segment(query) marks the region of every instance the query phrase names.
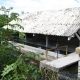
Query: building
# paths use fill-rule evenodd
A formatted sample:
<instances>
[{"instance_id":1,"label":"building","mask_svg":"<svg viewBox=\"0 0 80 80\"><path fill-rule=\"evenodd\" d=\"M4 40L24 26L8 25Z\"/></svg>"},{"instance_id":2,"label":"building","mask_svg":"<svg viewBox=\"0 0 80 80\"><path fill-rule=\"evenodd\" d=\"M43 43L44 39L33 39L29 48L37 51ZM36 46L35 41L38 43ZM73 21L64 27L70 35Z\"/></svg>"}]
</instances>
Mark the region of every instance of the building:
<instances>
[{"instance_id":1,"label":"building","mask_svg":"<svg viewBox=\"0 0 80 80\"><path fill-rule=\"evenodd\" d=\"M68 47L68 52L74 52L76 47L80 45L80 8L67 8L69 9L59 10L54 10L42 11L29 13L23 14L20 16L18 17L22 19L22 21L18 20L20 21L11 21L11 24L17 23L23 26L24 28L24 30L22 29L17 28L19 27L11 28L9 25L8 28L11 29L17 30L24 33L25 35L25 40L23 40L24 43L33 46L40 48L51 48L56 46L56 42L57 43L61 46L63 46L67 45ZM66 50L63 48L59 50L64 51ZM7 26L3 27L6 28L6 27Z\"/></svg>"}]
</instances>

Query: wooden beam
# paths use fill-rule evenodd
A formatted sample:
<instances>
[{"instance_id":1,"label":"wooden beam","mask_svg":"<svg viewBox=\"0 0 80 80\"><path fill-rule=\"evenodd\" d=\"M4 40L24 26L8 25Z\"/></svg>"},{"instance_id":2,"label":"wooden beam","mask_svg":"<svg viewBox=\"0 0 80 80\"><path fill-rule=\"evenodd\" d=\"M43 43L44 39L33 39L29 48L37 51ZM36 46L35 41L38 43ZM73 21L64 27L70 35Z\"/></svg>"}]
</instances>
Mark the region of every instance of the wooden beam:
<instances>
[{"instance_id":1,"label":"wooden beam","mask_svg":"<svg viewBox=\"0 0 80 80\"><path fill-rule=\"evenodd\" d=\"M80 45L80 37L76 32L75 34L79 41L79 47Z\"/></svg>"},{"instance_id":2,"label":"wooden beam","mask_svg":"<svg viewBox=\"0 0 80 80\"><path fill-rule=\"evenodd\" d=\"M80 37L76 32L75 34L76 36L79 40L80 42Z\"/></svg>"}]
</instances>

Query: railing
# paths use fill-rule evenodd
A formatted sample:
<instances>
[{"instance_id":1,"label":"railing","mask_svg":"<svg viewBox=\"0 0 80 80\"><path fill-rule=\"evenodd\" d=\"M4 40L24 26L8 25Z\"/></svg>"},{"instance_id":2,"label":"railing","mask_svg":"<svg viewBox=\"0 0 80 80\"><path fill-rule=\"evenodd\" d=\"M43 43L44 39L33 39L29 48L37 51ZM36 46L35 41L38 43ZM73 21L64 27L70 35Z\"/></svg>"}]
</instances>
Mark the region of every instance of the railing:
<instances>
[{"instance_id":1,"label":"railing","mask_svg":"<svg viewBox=\"0 0 80 80\"><path fill-rule=\"evenodd\" d=\"M53 50L57 50L57 51L62 48L66 48L66 57L68 53L68 46L67 45L63 46L59 46L58 42L56 45L57 46L50 49L46 49L46 60L48 60L48 51ZM57 60L58 58L58 51L57 53Z\"/></svg>"}]
</instances>

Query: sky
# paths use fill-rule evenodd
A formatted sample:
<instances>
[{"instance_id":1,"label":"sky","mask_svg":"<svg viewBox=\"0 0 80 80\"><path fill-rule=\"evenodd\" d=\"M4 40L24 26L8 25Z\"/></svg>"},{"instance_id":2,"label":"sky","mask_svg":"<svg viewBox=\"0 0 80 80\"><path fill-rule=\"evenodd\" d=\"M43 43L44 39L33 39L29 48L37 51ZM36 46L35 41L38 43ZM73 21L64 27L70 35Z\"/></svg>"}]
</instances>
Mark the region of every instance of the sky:
<instances>
[{"instance_id":1,"label":"sky","mask_svg":"<svg viewBox=\"0 0 80 80\"><path fill-rule=\"evenodd\" d=\"M62 9L74 7L80 7L80 3L74 0L0 0L0 7L3 6L7 7L5 8L13 7L13 8L12 12L16 12L18 13L25 12L23 13L30 12L38 11L49 10L58 9Z\"/></svg>"}]
</instances>

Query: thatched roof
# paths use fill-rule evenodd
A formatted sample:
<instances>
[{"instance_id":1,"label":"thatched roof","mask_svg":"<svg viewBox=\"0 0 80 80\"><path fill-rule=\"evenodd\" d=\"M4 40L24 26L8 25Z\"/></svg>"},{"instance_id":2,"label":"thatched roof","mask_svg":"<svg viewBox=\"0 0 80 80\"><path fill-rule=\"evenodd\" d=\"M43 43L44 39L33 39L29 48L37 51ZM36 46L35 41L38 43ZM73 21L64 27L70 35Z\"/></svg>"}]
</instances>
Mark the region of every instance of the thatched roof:
<instances>
[{"instance_id":1,"label":"thatched roof","mask_svg":"<svg viewBox=\"0 0 80 80\"><path fill-rule=\"evenodd\" d=\"M25 33L31 33L42 34L49 35L64 36L70 36L74 35L74 33L78 31L80 28L80 8L67 8L69 9L61 10L56 10L42 11L30 13L24 14L19 17L23 20L21 21L13 21L10 23L17 23L21 24L24 28L24 30L16 29L18 30Z\"/></svg>"}]
</instances>

